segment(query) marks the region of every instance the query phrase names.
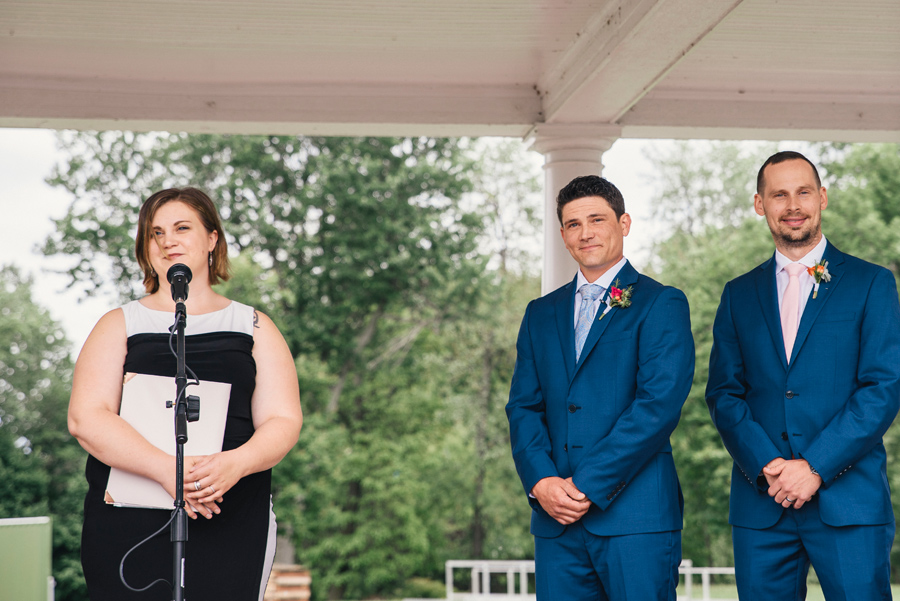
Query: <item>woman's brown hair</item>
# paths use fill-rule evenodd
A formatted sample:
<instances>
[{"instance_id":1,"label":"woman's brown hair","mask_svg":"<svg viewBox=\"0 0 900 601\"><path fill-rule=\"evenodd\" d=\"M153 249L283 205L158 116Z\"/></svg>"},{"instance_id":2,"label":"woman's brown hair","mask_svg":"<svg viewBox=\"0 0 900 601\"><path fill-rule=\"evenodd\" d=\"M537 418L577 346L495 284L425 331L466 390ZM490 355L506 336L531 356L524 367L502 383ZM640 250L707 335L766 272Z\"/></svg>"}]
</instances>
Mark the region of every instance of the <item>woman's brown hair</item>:
<instances>
[{"instance_id":1,"label":"woman's brown hair","mask_svg":"<svg viewBox=\"0 0 900 601\"><path fill-rule=\"evenodd\" d=\"M212 200L201 190L191 187L166 189L155 193L146 200L140 209L135 247L135 255L144 275L143 283L148 294L152 294L159 290L159 275L154 272L149 259L149 245L154 239L152 232L152 221L158 209L165 204L175 201L182 202L196 211L202 224L208 233L214 231L218 234L217 243L211 254L212 264L209 269L209 285L215 285L230 278L230 267L224 233L218 213Z\"/></svg>"}]
</instances>

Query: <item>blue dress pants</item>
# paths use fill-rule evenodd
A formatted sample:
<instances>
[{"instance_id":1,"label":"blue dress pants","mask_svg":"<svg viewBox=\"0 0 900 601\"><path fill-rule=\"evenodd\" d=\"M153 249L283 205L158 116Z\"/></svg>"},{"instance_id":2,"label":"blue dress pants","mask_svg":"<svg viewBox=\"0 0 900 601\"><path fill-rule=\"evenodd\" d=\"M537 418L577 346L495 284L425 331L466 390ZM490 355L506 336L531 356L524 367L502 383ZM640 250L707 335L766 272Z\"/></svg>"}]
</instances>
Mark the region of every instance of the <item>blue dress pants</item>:
<instances>
[{"instance_id":1,"label":"blue dress pants","mask_svg":"<svg viewBox=\"0 0 900 601\"><path fill-rule=\"evenodd\" d=\"M681 531L673 531L615 536L597 536L587 531L579 521L567 527L560 536L553 538L535 537L536 587L537 601L675 601L678 581L678 568L681 561Z\"/></svg>"}]
</instances>

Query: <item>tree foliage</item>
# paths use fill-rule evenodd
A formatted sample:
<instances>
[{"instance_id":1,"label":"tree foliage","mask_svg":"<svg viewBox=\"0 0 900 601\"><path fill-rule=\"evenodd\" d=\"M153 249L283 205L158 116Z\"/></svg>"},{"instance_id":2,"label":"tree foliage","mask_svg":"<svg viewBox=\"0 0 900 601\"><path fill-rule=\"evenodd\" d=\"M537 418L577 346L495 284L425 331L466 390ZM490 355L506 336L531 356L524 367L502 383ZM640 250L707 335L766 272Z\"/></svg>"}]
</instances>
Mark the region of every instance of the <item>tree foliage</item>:
<instances>
[{"instance_id":1,"label":"tree foliage","mask_svg":"<svg viewBox=\"0 0 900 601\"><path fill-rule=\"evenodd\" d=\"M138 206L153 190L195 184L218 201L232 253L235 277L219 291L266 311L282 329L294 354L306 417L300 442L274 471L276 511L283 534L295 544L297 560L311 567L316 599L398 596L442 575L446 558L532 558L527 506L509 454L508 428L503 411L515 358L514 341L525 303L538 295L536 248L540 248L538 185L531 161L516 142L500 144L424 138L318 138L271 136L226 136L105 132L61 135L68 157L50 181L71 191L74 201L45 246L46 253L70 256L70 282L91 294L108 290L124 300L141 294L132 245ZM684 555L699 565L729 565L732 560L727 511L731 461L711 423L704 400L713 320L724 283L772 256L772 242L764 221L751 211L756 170L774 149L771 144L679 143L655 154L657 213L668 233L653 251L651 273L688 294L697 356L695 382L672 442L685 495ZM897 270L900 264L899 213L891 193L900 187L897 145L829 145L815 147L810 158L822 160L830 201L822 225L828 238L843 250ZM53 500L52 486L72 479L59 471L33 470L39 444L31 438L30 455L11 429L0 425L0 467L22 479L21 495ZM46 412L0 403L3 424L42 423ZM77 531L58 535L69 555L60 554L58 573L77 569ZM892 429L885 438L892 461L900 455L900 442ZM19 387L32 392L42 379L36 376ZM80 467L60 467L80 479ZM45 431L65 433L64 422ZM18 508L30 503L10 494ZM76 446L70 461L82 461Z\"/></svg>"},{"instance_id":2,"label":"tree foliage","mask_svg":"<svg viewBox=\"0 0 900 601\"><path fill-rule=\"evenodd\" d=\"M670 234L679 232L700 235L708 228L739 227L744 220L753 215L753 205L746 200L755 193L755 175L762 161L757 162L761 155L763 159L774 152L774 145L750 145L722 142L675 141L674 145L648 149L647 156L655 167L653 179L657 188L654 218L669 227Z\"/></svg>"},{"instance_id":3,"label":"tree foliage","mask_svg":"<svg viewBox=\"0 0 900 601\"><path fill-rule=\"evenodd\" d=\"M5 342L0 347L0 517L28 517L50 515L53 525L54 576L57 582L56 598L65 601L84 598L84 587L79 558L82 502L87 487L82 475L85 454L67 432L66 410L72 373L69 344L59 324L52 320L47 310L34 302L31 280L14 267L0 267L0 338Z\"/></svg>"},{"instance_id":4,"label":"tree foliage","mask_svg":"<svg viewBox=\"0 0 900 601\"><path fill-rule=\"evenodd\" d=\"M62 135L69 158L49 180L71 191L75 200L45 245L45 252L72 256L70 282L94 294L109 280L121 301L140 295L134 284L140 280L131 250L139 202L157 188L192 185L202 188L217 200L234 258L234 278L220 288L225 295L268 311L284 333L295 357L306 419L300 443L275 470L276 508L284 533L295 542L297 558L313 569L315 596L336 598L391 594L415 576L440 577L446 558L527 553L527 505L505 503L516 484L502 411L514 351L508 331L516 305L504 276L506 264L529 264L517 236L534 230L534 220L519 225L508 207L526 207L537 185L518 145L470 145L467 141L423 138L335 138L216 136L106 132ZM467 479L474 468L478 485Z\"/></svg>"},{"instance_id":5,"label":"tree foliage","mask_svg":"<svg viewBox=\"0 0 900 601\"><path fill-rule=\"evenodd\" d=\"M685 525L682 537L683 556L698 565L732 565L730 527L727 522L731 461L710 419L705 400L709 355L712 345L712 327L721 294L726 282L763 261L772 252L771 239L764 223L751 214L756 171L768 155L767 149L753 151L735 144L679 142L667 154L655 153L650 157L655 167L658 195L657 218L664 218L671 233L654 248L653 271L657 279L684 291L689 300L696 355L694 382L682 412L681 420L672 437L673 453L685 497Z\"/></svg>"}]
</instances>

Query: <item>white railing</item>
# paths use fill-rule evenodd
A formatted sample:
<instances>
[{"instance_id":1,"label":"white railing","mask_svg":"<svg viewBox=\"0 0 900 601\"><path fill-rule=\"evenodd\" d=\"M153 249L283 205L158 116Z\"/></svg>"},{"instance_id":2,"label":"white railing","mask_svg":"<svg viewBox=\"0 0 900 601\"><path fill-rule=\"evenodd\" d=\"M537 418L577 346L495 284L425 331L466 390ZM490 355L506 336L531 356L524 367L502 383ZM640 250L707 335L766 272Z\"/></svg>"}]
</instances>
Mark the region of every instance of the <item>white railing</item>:
<instances>
[{"instance_id":1,"label":"white railing","mask_svg":"<svg viewBox=\"0 0 900 601\"><path fill-rule=\"evenodd\" d=\"M522 601L527 600L534 600L537 596L528 593L528 575L534 573L534 560L448 560L445 565L445 578L447 601L462 601L487 600L493 601L510 600ZM471 592L455 592L453 585L453 573L454 569L471 569ZM507 593L491 593L490 580L492 574L506 574Z\"/></svg>"},{"instance_id":2,"label":"white railing","mask_svg":"<svg viewBox=\"0 0 900 601\"><path fill-rule=\"evenodd\" d=\"M533 601L537 597L533 594L529 594L529 575L534 573L534 560L448 560L445 565L446 601L504 601ZM734 575L734 567L695 567L690 559L681 562L678 572L684 576L683 596L678 598L686 600L694 600L693 593L694 576L701 576L702 601L711 601L711 575ZM453 585L455 569L471 569L471 586L469 592L456 592ZM491 593L491 574L506 574L506 593Z\"/></svg>"},{"instance_id":3,"label":"white railing","mask_svg":"<svg viewBox=\"0 0 900 601\"><path fill-rule=\"evenodd\" d=\"M685 599L689 600L693 598L693 576L699 574L701 578L702 595L701 599L704 601L711 601L711 575L735 575L735 567L694 567L691 560L687 559L682 561L678 572L684 576L684 585Z\"/></svg>"}]
</instances>

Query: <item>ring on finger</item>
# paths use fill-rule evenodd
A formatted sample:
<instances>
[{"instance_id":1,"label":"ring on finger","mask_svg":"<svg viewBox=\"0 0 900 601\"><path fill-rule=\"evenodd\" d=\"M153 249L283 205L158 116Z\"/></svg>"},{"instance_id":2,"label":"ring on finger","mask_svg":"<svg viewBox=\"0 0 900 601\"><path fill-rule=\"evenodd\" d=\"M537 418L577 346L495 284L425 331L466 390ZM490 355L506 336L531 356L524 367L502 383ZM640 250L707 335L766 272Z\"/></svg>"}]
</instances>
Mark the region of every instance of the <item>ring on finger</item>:
<instances>
[{"instance_id":1,"label":"ring on finger","mask_svg":"<svg viewBox=\"0 0 900 601\"><path fill-rule=\"evenodd\" d=\"M796 501L791 499L790 499L786 497L785 500L786 501L790 504L792 504Z\"/></svg>"},{"instance_id":2,"label":"ring on finger","mask_svg":"<svg viewBox=\"0 0 900 601\"><path fill-rule=\"evenodd\" d=\"M200 491L202 487L201 486L198 480L194 482L195 489L196 491Z\"/></svg>"},{"instance_id":3,"label":"ring on finger","mask_svg":"<svg viewBox=\"0 0 900 601\"><path fill-rule=\"evenodd\" d=\"M216 491L215 490L213 486L211 485L209 485L209 487L211 490L214 495Z\"/></svg>"}]
</instances>

